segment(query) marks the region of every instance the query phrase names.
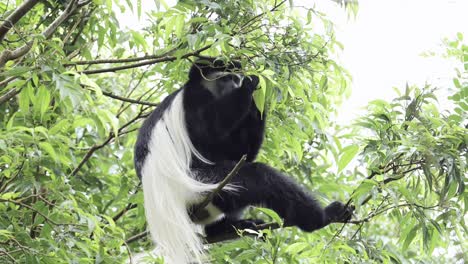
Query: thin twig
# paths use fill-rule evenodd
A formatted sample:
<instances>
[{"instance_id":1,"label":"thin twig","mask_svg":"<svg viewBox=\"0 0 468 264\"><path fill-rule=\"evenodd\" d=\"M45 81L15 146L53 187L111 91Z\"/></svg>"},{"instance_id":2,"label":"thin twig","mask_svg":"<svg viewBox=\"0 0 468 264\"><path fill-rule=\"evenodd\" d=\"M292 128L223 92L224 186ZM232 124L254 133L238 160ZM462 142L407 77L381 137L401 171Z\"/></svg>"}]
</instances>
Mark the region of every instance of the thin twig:
<instances>
[{"instance_id":1,"label":"thin twig","mask_svg":"<svg viewBox=\"0 0 468 264\"><path fill-rule=\"evenodd\" d=\"M43 213L42 212L27 204L17 201L9 199L6 199L0 198L0 202L9 202L26 208L40 215L48 222L54 225L69 225L80 226L79 224L67 223L63 223L57 222L51 219Z\"/></svg>"},{"instance_id":2,"label":"thin twig","mask_svg":"<svg viewBox=\"0 0 468 264\"><path fill-rule=\"evenodd\" d=\"M138 120L146 116L143 112L147 109L146 108L141 110L139 114L120 127L118 130L118 135L115 135L112 131L108 136L105 141L100 144L93 145L88 151L83 158L76 168L71 172L70 176L75 176L78 172L88 160L89 160L96 150L98 150L102 148L112 141L115 137L120 136L124 129L132 124Z\"/></svg>"},{"instance_id":3,"label":"thin twig","mask_svg":"<svg viewBox=\"0 0 468 264\"><path fill-rule=\"evenodd\" d=\"M224 179L224 180L219 183L216 189L215 189L207 195L203 201L197 205L196 205L193 210L196 215L197 211L201 210L207 206L213 199L232 179L238 172L244 164L248 156L244 154L234 167Z\"/></svg>"},{"instance_id":4,"label":"thin twig","mask_svg":"<svg viewBox=\"0 0 468 264\"><path fill-rule=\"evenodd\" d=\"M127 212L132 209L136 208L137 206L137 204L129 203L130 204L126 204L128 205L113 217L113 221L115 222L119 219Z\"/></svg>"},{"instance_id":5,"label":"thin twig","mask_svg":"<svg viewBox=\"0 0 468 264\"><path fill-rule=\"evenodd\" d=\"M5 255L13 261L13 263L18 263L16 259L11 255L10 254L10 253L5 250L0 250L0 256L1 256Z\"/></svg>"},{"instance_id":6,"label":"thin twig","mask_svg":"<svg viewBox=\"0 0 468 264\"><path fill-rule=\"evenodd\" d=\"M100 69L90 70L85 70L80 72L80 73L87 74L95 74L109 72L114 72L127 69L135 68L148 65L164 62L174 61L178 59L179 59L179 57L173 56L165 56L163 57L149 60L133 64L114 67ZM188 53L180 57L180 59L185 59L190 57L200 55L198 54L210 48L213 44L209 44L204 47L197 50L193 52Z\"/></svg>"},{"instance_id":7,"label":"thin twig","mask_svg":"<svg viewBox=\"0 0 468 264\"><path fill-rule=\"evenodd\" d=\"M129 244L142 238L146 237L149 233L148 231L143 231L145 232L142 232L129 238L126 241L125 239L125 243Z\"/></svg>"},{"instance_id":8,"label":"thin twig","mask_svg":"<svg viewBox=\"0 0 468 264\"><path fill-rule=\"evenodd\" d=\"M97 60L81 61L75 61L62 65L66 67L78 65L86 65L103 64L124 63L142 61L154 59L162 58L167 56L167 53L166 53L162 55L147 55L139 57L135 57L120 59L101 59Z\"/></svg>"},{"instance_id":9,"label":"thin twig","mask_svg":"<svg viewBox=\"0 0 468 264\"><path fill-rule=\"evenodd\" d=\"M359 224L363 223L368 222L373 218L386 212L396 208L407 207L417 207L426 210L430 210L435 208L439 206L439 205L428 206L424 206L413 203L403 203L405 204L400 204L384 208L380 210L374 212L370 214L366 217L361 219L355 220L351 220L347 223L354 224Z\"/></svg>"},{"instance_id":10,"label":"thin twig","mask_svg":"<svg viewBox=\"0 0 468 264\"><path fill-rule=\"evenodd\" d=\"M102 91L102 94L108 97L122 101L141 105L151 106L155 107L159 105L158 103L154 103L146 101L143 101L135 99L128 98L116 95L108 92Z\"/></svg>"}]
</instances>

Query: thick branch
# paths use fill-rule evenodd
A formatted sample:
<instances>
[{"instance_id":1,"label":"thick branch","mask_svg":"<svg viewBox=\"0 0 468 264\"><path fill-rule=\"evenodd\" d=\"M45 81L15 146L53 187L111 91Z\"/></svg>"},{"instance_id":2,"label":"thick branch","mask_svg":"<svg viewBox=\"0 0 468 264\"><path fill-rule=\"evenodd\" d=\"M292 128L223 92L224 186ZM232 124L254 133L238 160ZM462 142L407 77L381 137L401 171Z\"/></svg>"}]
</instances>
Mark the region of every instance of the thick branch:
<instances>
[{"instance_id":1,"label":"thick branch","mask_svg":"<svg viewBox=\"0 0 468 264\"><path fill-rule=\"evenodd\" d=\"M76 10L78 6L76 0L72 0L65 10L63 11L61 15L56 18L42 33L45 38L49 38L65 20L69 18L72 13ZM25 55L32 47L33 41L29 41L29 42L18 48L12 51L8 50L3 51L0 55L0 68L3 68L7 61L16 59Z\"/></svg>"},{"instance_id":2,"label":"thick branch","mask_svg":"<svg viewBox=\"0 0 468 264\"><path fill-rule=\"evenodd\" d=\"M8 16L0 26L0 42L2 42L7 33L20 19L36 5L39 1L40 0L27 0L22 3L15 11Z\"/></svg>"}]
</instances>

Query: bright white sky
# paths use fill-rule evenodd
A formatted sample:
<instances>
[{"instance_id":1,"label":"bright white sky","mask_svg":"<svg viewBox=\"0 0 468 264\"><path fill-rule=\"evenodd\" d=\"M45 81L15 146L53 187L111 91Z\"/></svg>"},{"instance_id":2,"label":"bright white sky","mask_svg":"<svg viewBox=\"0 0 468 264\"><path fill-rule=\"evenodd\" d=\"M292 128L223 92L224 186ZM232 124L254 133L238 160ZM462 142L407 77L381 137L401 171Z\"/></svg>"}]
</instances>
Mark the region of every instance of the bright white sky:
<instances>
[{"instance_id":1,"label":"bright white sky","mask_svg":"<svg viewBox=\"0 0 468 264\"><path fill-rule=\"evenodd\" d=\"M428 58L420 56L422 52L443 50L441 45L443 38L455 38L457 32L463 33L465 38L468 38L468 0L360 0L357 18L349 20L344 12L330 1L317 0L317 6L325 12L337 25L337 37L343 44L345 49L338 57L353 76L352 95L339 110L338 121L347 122L356 117L358 112L371 100L378 99L391 99L397 96L392 87L403 88L406 82L417 85L422 87L426 83L434 84L443 88L451 85L451 77L454 73L455 64L445 59L433 57Z\"/></svg>"},{"instance_id":2,"label":"bright white sky","mask_svg":"<svg viewBox=\"0 0 468 264\"><path fill-rule=\"evenodd\" d=\"M391 87L403 88L407 81L410 85L424 86L425 82L445 87L451 84L451 78L455 64L441 58L423 58L420 53L431 51L440 51L443 38L455 38L456 32L462 32L468 39L468 0L360 0L358 14L356 19L348 19L346 11L330 0L295 0L294 5L313 6L327 14L331 20L335 22L337 39L342 42L345 48L343 52L337 55L339 61L349 70L353 77L352 94L339 111L338 122L349 123L371 99L384 99L388 100L397 96ZM137 25L141 25L136 18L126 15L124 19L120 19L121 25L133 28ZM143 10L151 10L155 8L153 0L142 0ZM170 5L177 0L165 0Z\"/></svg>"}]
</instances>

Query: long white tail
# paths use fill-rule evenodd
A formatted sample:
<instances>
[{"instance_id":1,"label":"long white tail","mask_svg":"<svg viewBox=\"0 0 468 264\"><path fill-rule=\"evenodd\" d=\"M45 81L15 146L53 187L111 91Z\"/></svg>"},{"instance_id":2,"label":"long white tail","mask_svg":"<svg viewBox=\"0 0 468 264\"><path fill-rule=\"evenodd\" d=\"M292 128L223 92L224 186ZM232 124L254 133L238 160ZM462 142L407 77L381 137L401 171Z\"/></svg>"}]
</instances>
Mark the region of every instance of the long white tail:
<instances>
[{"instance_id":1,"label":"long white tail","mask_svg":"<svg viewBox=\"0 0 468 264\"><path fill-rule=\"evenodd\" d=\"M195 261L200 262L203 256L203 244L199 237L200 227L192 222L187 213L187 205L201 199L201 194L214 189L217 184L206 184L196 181L190 171L190 166L192 153L206 162L193 146L188 135L185 123L183 103L183 90L175 96L171 105L154 127L148 147L149 151L141 170L144 199L144 204L148 226L152 239L168 264L182 264Z\"/></svg>"}]
</instances>

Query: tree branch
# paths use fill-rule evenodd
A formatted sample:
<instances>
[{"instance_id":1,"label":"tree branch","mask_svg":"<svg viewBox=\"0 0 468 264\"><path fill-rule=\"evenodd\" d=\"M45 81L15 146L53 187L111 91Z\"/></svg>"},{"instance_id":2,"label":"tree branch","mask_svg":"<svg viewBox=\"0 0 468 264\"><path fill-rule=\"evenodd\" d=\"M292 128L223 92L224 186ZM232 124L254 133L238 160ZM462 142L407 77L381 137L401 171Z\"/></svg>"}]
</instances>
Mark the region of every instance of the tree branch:
<instances>
[{"instance_id":1,"label":"tree branch","mask_svg":"<svg viewBox=\"0 0 468 264\"><path fill-rule=\"evenodd\" d=\"M124 240L126 241L124 242L128 244L138 240L147 236L150 233L147 231L143 231L145 232L142 232L129 238L126 240Z\"/></svg>"},{"instance_id":2,"label":"tree branch","mask_svg":"<svg viewBox=\"0 0 468 264\"><path fill-rule=\"evenodd\" d=\"M245 23L241 26L237 33L241 32L242 30L248 26L253 22L259 18L265 15L266 13L267 12L263 12L255 16L250 19ZM284 0L277 4L275 0L275 5L268 11L270 12L274 12L275 10L286 2L286 0Z\"/></svg>"},{"instance_id":3,"label":"tree branch","mask_svg":"<svg viewBox=\"0 0 468 264\"><path fill-rule=\"evenodd\" d=\"M127 69L135 68L148 65L164 62L174 61L178 59L179 59L179 57L173 56L165 56L158 58L149 60L138 63L133 64L114 67L100 69L90 70L85 70L80 72L80 73L87 74L95 74L109 72L114 72ZM204 47L197 50L193 52L188 53L180 57L180 59L185 59L193 56L197 56L202 52L210 48L213 44L209 44Z\"/></svg>"},{"instance_id":4,"label":"tree branch","mask_svg":"<svg viewBox=\"0 0 468 264\"><path fill-rule=\"evenodd\" d=\"M201 203L197 205L193 208L194 215L196 216L198 212L206 207L213 199L232 179L237 174L240 169L244 164L248 156L244 154L234 167L224 179L224 180L219 183L216 189L209 193Z\"/></svg>"},{"instance_id":5,"label":"tree branch","mask_svg":"<svg viewBox=\"0 0 468 264\"><path fill-rule=\"evenodd\" d=\"M78 7L77 0L72 0L62 13L41 33L47 39L51 37L51 36L64 21L69 18ZM0 68L3 68L7 61L16 59L25 55L31 48L33 44L33 41L30 41L22 46L12 51L8 50L3 51L0 55Z\"/></svg>"},{"instance_id":6,"label":"tree branch","mask_svg":"<svg viewBox=\"0 0 468 264\"><path fill-rule=\"evenodd\" d=\"M128 205L113 217L113 221L115 222L119 219L128 211L137 207L137 204L129 203L130 204L126 204Z\"/></svg>"},{"instance_id":7,"label":"tree branch","mask_svg":"<svg viewBox=\"0 0 468 264\"><path fill-rule=\"evenodd\" d=\"M368 222L373 218L379 215L396 208L407 207L417 207L426 210L434 209L440 205L426 206L424 206L412 203L403 203L405 204L400 204L381 209L381 210L374 212L373 212L366 217L361 219L348 221L347 223L354 224L359 224L363 223Z\"/></svg>"},{"instance_id":8,"label":"tree branch","mask_svg":"<svg viewBox=\"0 0 468 264\"><path fill-rule=\"evenodd\" d=\"M0 202L9 202L26 208L37 214L41 215L46 221L54 225L67 225L82 226L78 224L68 223L63 223L57 222L51 219L43 213L40 211L29 205L22 202L9 199L6 199L0 198Z\"/></svg>"},{"instance_id":9,"label":"tree branch","mask_svg":"<svg viewBox=\"0 0 468 264\"><path fill-rule=\"evenodd\" d=\"M22 89L19 89L13 88L6 93L0 97L0 105L6 102L18 94L21 90Z\"/></svg>"},{"instance_id":10,"label":"tree branch","mask_svg":"<svg viewBox=\"0 0 468 264\"><path fill-rule=\"evenodd\" d=\"M39 1L40 0L28 0L23 2L20 6L9 15L0 26L0 42L2 42L7 33L20 19L36 5Z\"/></svg>"},{"instance_id":11,"label":"tree branch","mask_svg":"<svg viewBox=\"0 0 468 264\"><path fill-rule=\"evenodd\" d=\"M159 105L158 103L154 103L145 101L123 97L107 92L102 91L102 94L108 97L122 101L141 105L151 106L155 107ZM1 100L0 103L1 105Z\"/></svg>"},{"instance_id":12,"label":"tree branch","mask_svg":"<svg viewBox=\"0 0 468 264\"><path fill-rule=\"evenodd\" d=\"M118 129L118 135L115 135L112 131L109 135L105 141L100 144L96 145L94 145L90 148L76 168L71 172L70 176L76 176L76 175L83 166L91 157L94 153L95 151L100 149L107 145L113 139L117 136L120 136L124 129L132 124L139 119L145 117L146 115L142 113L144 112L140 110L140 113L132 119L126 123Z\"/></svg>"},{"instance_id":13,"label":"tree branch","mask_svg":"<svg viewBox=\"0 0 468 264\"><path fill-rule=\"evenodd\" d=\"M87 65L102 64L123 63L142 61L146 60L162 58L175 51L178 47L176 47L162 54L158 55L149 55L138 57L119 59L101 59L97 60L81 61L74 61L70 63L64 64L65 67L79 65Z\"/></svg>"}]
</instances>

